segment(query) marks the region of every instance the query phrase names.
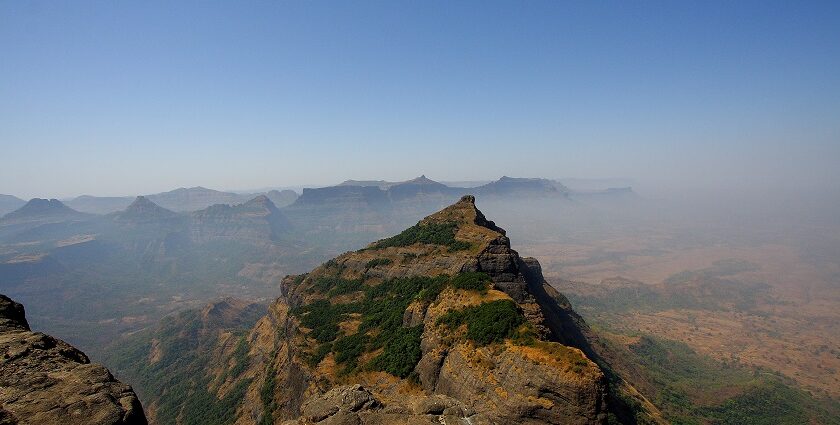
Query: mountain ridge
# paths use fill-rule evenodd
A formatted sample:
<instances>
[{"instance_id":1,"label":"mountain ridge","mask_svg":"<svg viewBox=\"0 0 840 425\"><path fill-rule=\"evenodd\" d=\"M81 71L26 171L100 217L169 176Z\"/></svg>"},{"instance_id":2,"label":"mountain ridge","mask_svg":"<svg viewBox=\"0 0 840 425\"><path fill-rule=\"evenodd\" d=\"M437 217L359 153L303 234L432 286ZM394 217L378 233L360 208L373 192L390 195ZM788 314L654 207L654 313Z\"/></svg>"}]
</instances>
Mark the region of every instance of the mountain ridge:
<instances>
[{"instance_id":1,"label":"mountain ridge","mask_svg":"<svg viewBox=\"0 0 840 425\"><path fill-rule=\"evenodd\" d=\"M214 354L195 367L206 374L192 377L190 383L208 389L233 417L228 420L241 424L296 423L439 423L440 418L477 424L502 423L606 423L610 418L633 419L636 411L620 405L611 379L589 344L580 317L575 315L565 298L545 283L536 260L518 257L504 231L476 208L474 196L466 197L393 236L336 257L306 274L283 278L280 297L268 307L268 313L237 341L228 337L205 350ZM170 404L164 397L151 400L152 409L166 405L168 418L188 410L187 404ZM656 424L655 409L636 393L639 403ZM165 353L186 343L169 339L167 345L154 346ZM150 359L142 344L132 356ZM229 394L243 395L239 404L228 398ZM165 370L165 363L154 367Z\"/></svg>"}]
</instances>

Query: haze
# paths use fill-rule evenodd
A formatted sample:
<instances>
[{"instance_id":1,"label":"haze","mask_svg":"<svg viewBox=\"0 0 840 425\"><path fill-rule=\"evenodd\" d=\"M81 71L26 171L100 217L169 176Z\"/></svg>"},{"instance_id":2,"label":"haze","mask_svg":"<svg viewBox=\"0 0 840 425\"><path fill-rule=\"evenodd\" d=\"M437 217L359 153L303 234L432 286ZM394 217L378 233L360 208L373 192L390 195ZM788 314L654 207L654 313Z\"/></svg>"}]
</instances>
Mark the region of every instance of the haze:
<instances>
[{"instance_id":1,"label":"haze","mask_svg":"<svg viewBox=\"0 0 840 425\"><path fill-rule=\"evenodd\" d=\"M459 423L840 425L840 65L840 2L741 1L737 2L402 1L138 2L93 0L88 2L0 1L0 353L0 409L0 421L70 424L80 418L107 425L110 418L124 424Z\"/></svg>"},{"instance_id":2,"label":"haze","mask_svg":"<svg viewBox=\"0 0 840 425\"><path fill-rule=\"evenodd\" d=\"M437 180L490 180L502 175L554 177L621 177L633 179L642 194L689 191L740 196L815 193L836 201L840 136L840 8L836 2L811 2L806 6L791 2L683 3L494 3L328 2L237 4L194 2L91 3L3 2L0 7L0 192L27 198L141 194L199 185L222 189L334 184L347 178L404 180L424 173Z\"/></svg>"}]
</instances>

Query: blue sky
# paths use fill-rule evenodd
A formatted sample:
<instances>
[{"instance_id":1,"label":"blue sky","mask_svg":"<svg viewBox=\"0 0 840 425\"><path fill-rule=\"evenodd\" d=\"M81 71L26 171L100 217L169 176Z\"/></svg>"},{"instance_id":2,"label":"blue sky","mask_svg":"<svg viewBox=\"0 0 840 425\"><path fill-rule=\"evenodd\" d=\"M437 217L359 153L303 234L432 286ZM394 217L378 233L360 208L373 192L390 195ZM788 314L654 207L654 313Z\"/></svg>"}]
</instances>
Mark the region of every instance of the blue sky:
<instances>
[{"instance_id":1,"label":"blue sky","mask_svg":"<svg viewBox=\"0 0 840 425\"><path fill-rule=\"evenodd\" d=\"M736 188L782 187L792 189L836 186L840 165L840 2L465 2L375 1L337 2L46 2L0 1L0 192L21 196L128 195L196 185L227 189L335 183L348 178L406 179L421 174L440 180L489 179L503 175L555 177L629 177L649 187Z\"/></svg>"}]
</instances>

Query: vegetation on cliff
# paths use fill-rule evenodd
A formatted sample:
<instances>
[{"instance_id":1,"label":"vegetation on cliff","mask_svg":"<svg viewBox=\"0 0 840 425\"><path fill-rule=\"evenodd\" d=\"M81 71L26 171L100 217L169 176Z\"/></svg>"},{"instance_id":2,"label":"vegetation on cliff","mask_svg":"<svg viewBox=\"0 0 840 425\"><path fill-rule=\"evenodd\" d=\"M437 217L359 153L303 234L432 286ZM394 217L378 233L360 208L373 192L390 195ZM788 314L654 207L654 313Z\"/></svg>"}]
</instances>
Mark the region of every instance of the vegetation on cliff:
<instances>
[{"instance_id":1,"label":"vegetation on cliff","mask_svg":"<svg viewBox=\"0 0 840 425\"><path fill-rule=\"evenodd\" d=\"M472 246L467 242L456 240L455 235L458 225L456 222L433 222L429 223L419 223L392 237L381 240L374 244L372 248L377 249L392 247L403 247L412 245L417 243L441 245L449 247L449 251L456 251L469 249Z\"/></svg>"},{"instance_id":2,"label":"vegetation on cliff","mask_svg":"<svg viewBox=\"0 0 840 425\"><path fill-rule=\"evenodd\" d=\"M364 285L364 281L322 277L313 280L314 287L332 296L362 291L363 295L361 301L346 303L333 303L325 299L319 299L294 309L292 313L298 317L302 326L310 330L308 334L319 344L311 351L309 359L311 364L317 364L330 353L334 353L336 362L343 365L342 373L354 372L359 366L358 359L364 353L380 349L385 351L365 366L375 370L383 370L400 377L407 376L419 360L419 346L422 327L403 328L403 314L410 303L416 300L429 302L435 298L450 280L448 276L432 277L413 277L387 280L375 285ZM348 320L352 314L360 319L357 333L341 336L339 323Z\"/></svg>"},{"instance_id":3,"label":"vegetation on cliff","mask_svg":"<svg viewBox=\"0 0 840 425\"><path fill-rule=\"evenodd\" d=\"M220 425L232 423L251 380L244 375L250 363L245 332L265 312L266 308L236 300L223 300L201 310L190 310L165 318L159 328L140 332L112 347L107 361L117 368L116 372L124 375L136 386L141 397L152 402L147 404L154 413L153 420L159 424L201 424ZM223 347L224 355L220 360L214 354L218 347Z\"/></svg>"},{"instance_id":4,"label":"vegetation on cliff","mask_svg":"<svg viewBox=\"0 0 840 425\"><path fill-rule=\"evenodd\" d=\"M485 345L503 340L511 337L518 326L524 322L524 318L514 302L509 300L499 300L485 303L460 310L454 310L447 313L438 320L438 324L444 324L453 329L465 324L467 328L466 336L479 345Z\"/></svg>"}]
</instances>

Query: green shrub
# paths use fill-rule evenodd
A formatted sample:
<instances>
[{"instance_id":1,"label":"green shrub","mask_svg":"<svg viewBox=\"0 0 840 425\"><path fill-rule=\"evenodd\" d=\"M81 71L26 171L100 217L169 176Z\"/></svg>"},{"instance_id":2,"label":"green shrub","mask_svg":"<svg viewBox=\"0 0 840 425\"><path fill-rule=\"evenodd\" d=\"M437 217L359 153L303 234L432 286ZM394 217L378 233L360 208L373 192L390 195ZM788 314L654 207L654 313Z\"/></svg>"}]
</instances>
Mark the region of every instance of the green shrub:
<instances>
[{"instance_id":1,"label":"green shrub","mask_svg":"<svg viewBox=\"0 0 840 425\"><path fill-rule=\"evenodd\" d=\"M235 359L235 363L233 367L230 371L230 376L236 378L244 372L248 365L248 346L244 335L240 337L234 350L233 357Z\"/></svg>"},{"instance_id":2,"label":"green shrub","mask_svg":"<svg viewBox=\"0 0 840 425\"><path fill-rule=\"evenodd\" d=\"M326 293L330 296L340 295L356 291L361 289L362 281L356 279L352 280L344 279L338 276L320 276L313 281L310 292Z\"/></svg>"},{"instance_id":3,"label":"green shrub","mask_svg":"<svg viewBox=\"0 0 840 425\"><path fill-rule=\"evenodd\" d=\"M342 319L345 314L353 312L355 304L332 304L328 301L324 300L317 300L308 305L293 309L292 313L299 318L301 325L312 330L310 334L317 342L322 343L333 341L338 336L339 330L338 324Z\"/></svg>"},{"instance_id":4,"label":"green shrub","mask_svg":"<svg viewBox=\"0 0 840 425\"><path fill-rule=\"evenodd\" d=\"M332 343L328 342L319 345L315 351L309 356L308 360L309 366L313 367L317 366L332 350Z\"/></svg>"},{"instance_id":5,"label":"green shrub","mask_svg":"<svg viewBox=\"0 0 840 425\"><path fill-rule=\"evenodd\" d=\"M205 378L193 387L193 392L184 401L181 422L185 425L199 425L228 424L233 422L236 410L242 401L250 381L247 379L239 381L222 399L218 399L215 395L206 390L207 382Z\"/></svg>"},{"instance_id":6,"label":"green shrub","mask_svg":"<svg viewBox=\"0 0 840 425\"><path fill-rule=\"evenodd\" d=\"M457 231L457 223L453 222L433 223L419 224L415 225L392 237L378 241L373 247L375 248L398 247L410 246L417 243L441 245L449 247L451 251L455 251L468 249L472 246L466 242L455 240L455 234Z\"/></svg>"},{"instance_id":7,"label":"green shrub","mask_svg":"<svg viewBox=\"0 0 840 425\"><path fill-rule=\"evenodd\" d=\"M352 372L358 365L358 358L365 352L368 341L368 337L360 332L350 336L346 336L339 339L333 344L333 350L335 353L335 361L345 365L344 373Z\"/></svg>"},{"instance_id":8,"label":"green shrub","mask_svg":"<svg viewBox=\"0 0 840 425\"><path fill-rule=\"evenodd\" d=\"M402 327L404 311L412 302L419 299L428 302L434 300L449 282L449 277L444 275L436 277L413 277L387 280L374 286L361 286L365 297L359 302L343 304L332 304L325 300L315 301L308 305L294 309L292 313L299 317L302 326L312 329L311 336L321 343L309 356L310 365L316 365L332 351L337 362L345 365L341 373L350 373L358 368L357 360L363 353L382 348L384 352L370 363L370 367L403 377L407 376L419 360L421 326L410 330ZM348 313L361 313L361 321L357 334L339 337L338 323L345 319Z\"/></svg>"},{"instance_id":9,"label":"green shrub","mask_svg":"<svg viewBox=\"0 0 840 425\"><path fill-rule=\"evenodd\" d=\"M462 310L448 312L438 320L438 324L442 324L454 329L462 324L467 324L467 337L474 341L479 345L485 345L495 342L499 342L514 335L516 328L524 322L524 318L513 301L507 300L498 300L466 308Z\"/></svg>"},{"instance_id":10,"label":"green shrub","mask_svg":"<svg viewBox=\"0 0 840 425\"><path fill-rule=\"evenodd\" d=\"M399 328L392 333L391 337L385 345L383 352L378 356L372 360L370 365L372 369L384 371L401 378L407 378L413 371L420 359L422 354L420 344L423 327L422 324L411 328Z\"/></svg>"},{"instance_id":11,"label":"green shrub","mask_svg":"<svg viewBox=\"0 0 840 425\"><path fill-rule=\"evenodd\" d=\"M392 263L392 260L387 258L378 258L370 260L366 263L365 268L368 269L376 267L382 265L388 265Z\"/></svg>"},{"instance_id":12,"label":"green shrub","mask_svg":"<svg viewBox=\"0 0 840 425\"><path fill-rule=\"evenodd\" d=\"M276 404L273 397L276 383L276 372L272 363L270 363L266 371L266 378L260 390L260 396L263 406L263 415L260 422L260 425L268 425L273 424L273 414L276 409Z\"/></svg>"},{"instance_id":13,"label":"green shrub","mask_svg":"<svg viewBox=\"0 0 840 425\"><path fill-rule=\"evenodd\" d=\"M485 273L479 272L464 272L455 276L452 280L453 287L457 289L472 290L479 291L483 293L487 291L489 283L491 282L490 276Z\"/></svg>"}]
</instances>

